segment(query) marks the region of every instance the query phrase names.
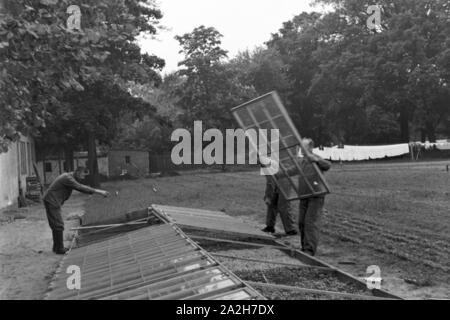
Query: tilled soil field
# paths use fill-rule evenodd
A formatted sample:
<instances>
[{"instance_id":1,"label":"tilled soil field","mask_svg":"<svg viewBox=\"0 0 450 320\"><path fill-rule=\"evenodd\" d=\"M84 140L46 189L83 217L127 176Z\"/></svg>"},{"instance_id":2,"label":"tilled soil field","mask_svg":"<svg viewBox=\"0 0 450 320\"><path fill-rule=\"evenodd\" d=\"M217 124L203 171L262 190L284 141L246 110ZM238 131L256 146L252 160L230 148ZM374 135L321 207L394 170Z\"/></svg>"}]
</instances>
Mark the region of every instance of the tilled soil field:
<instances>
[{"instance_id":1,"label":"tilled soil field","mask_svg":"<svg viewBox=\"0 0 450 320\"><path fill-rule=\"evenodd\" d=\"M362 295L371 295L365 290L361 290L354 284L341 281L335 276L333 272L308 268L300 268L288 266L280 266L270 263L265 263L248 261L218 256L214 257L231 271L243 280L249 281L291 286L296 287ZM213 254L225 255L235 257L256 259L279 263L288 263L301 266L302 263L277 249L243 247L238 245L217 243L210 241L201 240L199 243L202 248ZM257 286L256 289L260 291L266 298L285 300L288 296L292 299L344 299L333 296L299 292L288 290L281 290L277 288L268 288Z\"/></svg>"},{"instance_id":2,"label":"tilled soil field","mask_svg":"<svg viewBox=\"0 0 450 320\"><path fill-rule=\"evenodd\" d=\"M294 292L290 290L284 290L262 287L258 287L254 287L265 297L270 300L330 300L329 296L313 294L309 293ZM333 298L333 300L347 300L349 299L343 298Z\"/></svg>"},{"instance_id":3,"label":"tilled soil field","mask_svg":"<svg viewBox=\"0 0 450 320\"><path fill-rule=\"evenodd\" d=\"M324 224L324 233L343 241L352 242L362 246L393 255L401 259L424 265L450 273L450 238L414 228L403 227L399 229L382 223L376 222L372 219L358 217L351 213L340 212L335 210L332 214L328 214Z\"/></svg>"}]
</instances>

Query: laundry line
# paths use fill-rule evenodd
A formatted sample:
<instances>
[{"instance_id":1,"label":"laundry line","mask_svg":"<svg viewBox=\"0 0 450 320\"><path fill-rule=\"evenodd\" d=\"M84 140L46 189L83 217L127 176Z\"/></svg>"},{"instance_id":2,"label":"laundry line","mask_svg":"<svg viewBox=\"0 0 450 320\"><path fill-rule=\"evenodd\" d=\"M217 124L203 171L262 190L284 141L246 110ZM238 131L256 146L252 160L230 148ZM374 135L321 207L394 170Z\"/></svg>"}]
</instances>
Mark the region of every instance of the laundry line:
<instances>
[{"instance_id":1,"label":"laundry line","mask_svg":"<svg viewBox=\"0 0 450 320\"><path fill-rule=\"evenodd\" d=\"M450 150L450 140L438 140L438 141L434 143L430 143L429 141L425 142L412 142L410 145L413 147L420 147L425 149L426 150L434 149L435 148L441 151Z\"/></svg>"},{"instance_id":2,"label":"laundry line","mask_svg":"<svg viewBox=\"0 0 450 320\"><path fill-rule=\"evenodd\" d=\"M314 153L325 159L333 161L359 161L380 159L396 157L411 153L410 152L409 144L403 144L390 145L376 146L360 146L344 145L343 147L335 146L336 147L317 148L313 150Z\"/></svg>"}]
</instances>

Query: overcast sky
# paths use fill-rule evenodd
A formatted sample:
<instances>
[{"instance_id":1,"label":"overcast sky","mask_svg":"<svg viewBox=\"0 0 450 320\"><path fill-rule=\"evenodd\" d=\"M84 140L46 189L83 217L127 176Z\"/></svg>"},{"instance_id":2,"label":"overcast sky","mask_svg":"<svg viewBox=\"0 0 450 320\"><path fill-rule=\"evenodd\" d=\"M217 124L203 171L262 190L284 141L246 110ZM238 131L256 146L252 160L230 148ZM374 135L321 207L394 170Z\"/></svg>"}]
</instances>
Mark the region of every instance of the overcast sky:
<instances>
[{"instance_id":1,"label":"overcast sky","mask_svg":"<svg viewBox=\"0 0 450 320\"><path fill-rule=\"evenodd\" d=\"M160 23L170 30L160 32L156 40L150 39L139 41L144 52L154 54L166 60L166 67L162 73L166 73L176 70L178 62L182 60L182 56L178 54L180 47L174 37L190 32L196 27L203 25L216 28L223 36L222 43L222 48L229 51L229 57L233 57L237 53L246 49L251 49L262 44L270 39L270 35L280 29L283 23L304 11L311 11L310 0L188 0L157 0L164 16Z\"/></svg>"}]
</instances>

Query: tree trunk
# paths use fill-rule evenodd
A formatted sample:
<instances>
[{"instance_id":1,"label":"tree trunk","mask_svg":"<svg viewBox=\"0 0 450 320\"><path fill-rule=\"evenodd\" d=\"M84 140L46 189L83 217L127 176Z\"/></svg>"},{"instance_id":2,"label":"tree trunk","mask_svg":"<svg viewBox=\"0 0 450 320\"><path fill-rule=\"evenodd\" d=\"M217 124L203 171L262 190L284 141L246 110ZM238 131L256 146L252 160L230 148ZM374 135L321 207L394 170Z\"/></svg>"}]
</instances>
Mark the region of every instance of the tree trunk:
<instances>
[{"instance_id":1,"label":"tree trunk","mask_svg":"<svg viewBox=\"0 0 450 320\"><path fill-rule=\"evenodd\" d=\"M409 121L409 116L408 107L406 106L402 106L400 110L400 117L399 117L401 136L401 142L405 143L409 143L410 141Z\"/></svg>"},{"instance_id":2,"label":"tree trunk","mask_svg":"<svg viewBox=\"0 0 450 320\"><path fill-rule=\"evenodd\" d=\"M223 151L224 151L222 155L222 161L221 170L222 172L226 172L226 160L227 152L226 143L226 139L223 139ZM226 130L222 129L221 130L224 137L226 136ZM236 160L236 152L234 152L235 162ZM236 150L236 145L235 148Z\"/></svg>"},{"instance_id":3,"label":"tree trunk","mask_svg":"<svg viewBox=\"0 0 450 320\"><path fill-rule=\"evenodd\" d=\"M45 154L44 154L42 159L43 173L44 186L48 185L47 184L47 180L46 177L47 175L45 165L46 161L45 158Z\"/></svg>"},{"instance_id":4,"label":"tree trunk","mask_svg":"<svg viewBox=\"0 0 450 320\"><path fill-rule=\"evenodd\" d=\"M60 176L63 172L61 164L61 151L58 147L58 162L59 174Z\"/></svg>"},{"instance_id":5,"label":"tree trunk","mask_svg":"<svg viewBox=\"0 0 450 320\"><path fill-rule=\"evenodd\" d=\"M421 138L421 142L424 143L426 142L426 133L425 129L421 128L423 129L420 129Z\"/></svg>"},{"instance_id":6,"label":"tree trunk","mask_svg":"<svg viewBox=\"0 0 450 320\"><path fill-rule=\"evenodd\" d=\"M428 138L430 143L435 143L437 139L436 134L435 126L431 125L428 125L426 129L427 136Z\"/></svg>"},{"instance_id":7,"label":"tree trunk","mask_svg":"<svg viewBox=\"0 0 450 320\"><path fill-rule=\"evenodd\" d=\"M66 168L68 172L70 172L74 171L74 163L73 150L71 146L65 146L64 151L65 160L66 164Z\"/></svg>"},{"instance_id":8,"label":"tree trunk","mask_svg":"<svg viewBox=\"0 0 450 320\"><path fill-rule=\"evenodd\" d=\"M96 188L100 187L100 182L98 168L97 156L96 149L95 135L93 132L89 132L88 135L88 160L87 164L89 171L89 175L87 178L87 182L91 187Z\"/></svg>"}]
</instances>

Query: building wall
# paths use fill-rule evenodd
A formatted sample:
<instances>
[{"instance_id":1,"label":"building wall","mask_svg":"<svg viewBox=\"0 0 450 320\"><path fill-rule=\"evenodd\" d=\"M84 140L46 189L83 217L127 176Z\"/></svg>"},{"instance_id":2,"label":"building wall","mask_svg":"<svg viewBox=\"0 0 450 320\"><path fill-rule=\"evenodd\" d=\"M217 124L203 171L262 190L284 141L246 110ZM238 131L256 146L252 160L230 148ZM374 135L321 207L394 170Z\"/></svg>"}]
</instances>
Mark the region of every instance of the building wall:
<instances>
[{"instance_id":1,"label":"building wall","mask_svg":"<svg viewBox=\"0 0 450 320\"><path fill-rule=\"evenodd\" d=\"M32 165L35 160L35 151L34 142L32 138L21 136L19 141L12 143L9 148L8 152L4 153L0 153L0 209L10 206L17 203L17 199L19 195L19 184L24 196L26 192L26 177L34 175L33 165Z\"/></svg>"},{"instance_id":2,"label":"building wall","mask_svg":"<svg viewBox=\"0 0 450 320\"><path fill-rule=\"evenodd\" d=\"M49 184L53 182L61 173L65 172L64 168L64 164L65 160L61 159L61 161L52 159L47 160L38 162L37 165L39 174L43 183ZM99 169L99 173L107 177L109 176L109 172L108 159L107 157L98 157L97 160ZM87 160L89 159L82 157L84 158L74 158L74 168L81 166L86 166ZM44 172L45 171L45 181L44 178ZM52 170L45 170L46 168Z\"/></svg>"},{"instance_id":3,"label":"building wall","mask_svg":"<svg viewBox=\"0 0 450 320\"><path fill-rule=\"evenodd\" d=\"M0 209L11 205L17 202L17 198L19 194L18 183L17 148L17 144L13 143L9 148L8 152L4 153L0 153Z\"/></svg>"},{"instance_id":4,"label":"building wall","mask_svg":"<svg viewBox=\"0 0 450 320\"><path fill-rule=\"evenodd\" d=\"M108 157L104 156L106 157L98 157L97 160L99 172L99 174L109 177L109 161ZM88 159L86 158L76 158L74 161L74 168L81 166L87 167L87 163Z\"/></svg>"},{"instance_id":5,"label":"building wall","mask_svg":"<svg viewBox=\"0 0 450 320\"><path fill-rule=\"evenodd\" d=\"M148 175L149 171L149 153L145 151L121 151L113 150L108 152L107 157L98 157L99 174L109 177L118 177L125 171L131 175L137 177ZM64 170L64 159L61 159L61 164L59 164L59 160L51 159L46 159L45 163L40 160L37 164L39 174L43 183L49 184L55 180ZM74 158L74 169L78 166L86 166L87 161L87 157ZM49 167L50 171L45 170L45 166ZM45 181L44 178L44 170L45 172ZM128 159L130 163L126 163Z\"/></svg>"},{"instance_id":6,"label":"building wall","mask_svg":"<svg viewBox=\"0 0 450 320\"><path fill-rule=\"evenodd\" d=\"M136 151L116 150L112 150L108 152L109 164L109 175L112 177L116 177L121 175L125 171L131 175L137 177L141 177L149 174L149 153L146 151Z\"/></svg>"}]
</instances>

